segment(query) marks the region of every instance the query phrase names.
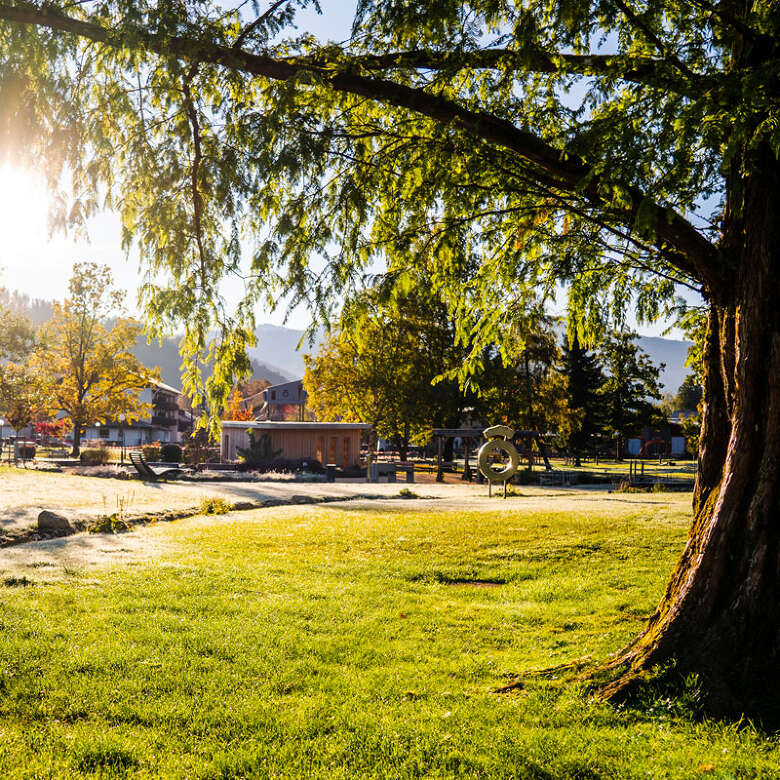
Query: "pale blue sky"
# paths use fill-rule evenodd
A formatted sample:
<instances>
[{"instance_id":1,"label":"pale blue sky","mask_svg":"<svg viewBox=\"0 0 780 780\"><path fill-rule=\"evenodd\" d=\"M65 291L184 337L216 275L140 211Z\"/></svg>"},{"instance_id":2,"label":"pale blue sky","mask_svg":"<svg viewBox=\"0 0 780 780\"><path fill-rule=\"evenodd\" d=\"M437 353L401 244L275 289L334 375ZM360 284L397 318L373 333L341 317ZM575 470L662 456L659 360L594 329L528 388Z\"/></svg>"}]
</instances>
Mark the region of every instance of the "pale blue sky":
<instances>
[{"instance_id":1,"label":"pale blue sky","mask_svg":"<svg viewBox=\"0 0 780 780\"><path fill-rule=\"evenodd\" d=\"M46 224L47 196L39 175L34 171L21 171L6 163L0 169L0 285L23 292L35 298L61 299L64 295L74 261L92 261L107 265L112 269L117 284L128 291L128 304L133 307L140 279L138 257L135 252L126 257L120 246L120 228L118 215L105 212L90 220L88 227L89 241L62 235L49 236ZM342 40L348 36L354 8L354 0L324 1L322 16L310 10L299 16L299 30L309 31L321 39ZM283 306L275 311L257 311L257 321L282 325L287 313ZM300 307L290 313L286 323L291 327L304 328L309 324L310 316L306 310ZM234 280L225 283L224 292L228 300L237 300L241 292L240 281ZM666 324L639 327L640 332L647 335L661 335Z\"/></svg>"}]
</instances>

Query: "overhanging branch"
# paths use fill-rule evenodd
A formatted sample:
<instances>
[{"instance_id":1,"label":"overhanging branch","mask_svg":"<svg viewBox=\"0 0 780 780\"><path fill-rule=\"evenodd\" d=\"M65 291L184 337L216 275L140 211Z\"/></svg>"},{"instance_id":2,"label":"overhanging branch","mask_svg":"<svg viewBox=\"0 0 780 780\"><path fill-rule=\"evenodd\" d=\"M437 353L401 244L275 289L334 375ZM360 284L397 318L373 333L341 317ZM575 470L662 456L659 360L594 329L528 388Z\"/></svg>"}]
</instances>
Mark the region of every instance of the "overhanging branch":
<instances>
[{"instance_id":1,"label":"overhanging branch","mask_svg":"<svg viewBox=\"0 0 780 780\"><path fill-rule=\"evenodd\" d=\"M703 92L717 86L713 78L689 70L685 75L678 74L676 63L660 58L624 55L551 53L531 46L521 49L492 48L457 53L428 50L400 51L374 55L370 54L347 55L338 63L350 67L371 70L401 69L446 71L468 69L499 69L527 72L612 78L655 88L693 98L700 97ZM284 60L293 64L306 64L317 67L333 67L333 62L314 54L308 57L291 57Z\"/></svg>"},{"instance_id":2,"label":"overhanging branch","mask_svg":"<svg viewBox=\"0 0 780 780\"><path fill-rule=\"evenodd\" d=\"M349 71L328 70L302 61L278 59L185 36L161 36L135 27L131 34L67 16L57 9L22 2L14 6L0 5L0 20L34 25L69 33L120 49L130 45L165 56L175 56L191 63L210 63L275 80L289 80L306 73L318 76L324 84L337 91L364 97L420 114L444 125L453 125L475 137L512 151L529 171L561 191L576 194L613 219L634 229L641 209L643 227L667 260L683 272L704 283L712 283L717 275L716 248L684 218L673 210L656 204L636 187L621 187L621 204L616 203L614 183L598 173L583 159L551 146L540 138L492 114L471 110L453 101L418 88Z\"/></svg>"}]
</instances>

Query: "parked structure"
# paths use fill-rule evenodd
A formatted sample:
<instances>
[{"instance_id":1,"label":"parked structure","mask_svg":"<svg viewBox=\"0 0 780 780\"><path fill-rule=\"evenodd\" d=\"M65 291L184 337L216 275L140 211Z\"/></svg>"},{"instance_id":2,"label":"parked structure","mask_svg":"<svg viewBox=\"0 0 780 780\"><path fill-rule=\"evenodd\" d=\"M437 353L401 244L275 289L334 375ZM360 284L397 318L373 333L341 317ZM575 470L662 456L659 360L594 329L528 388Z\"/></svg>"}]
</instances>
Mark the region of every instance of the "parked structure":
<instances>
[{"instance_id":1,"label":"parked structure","mask_svg":"<svg viewBox=\"0 0 780 780\"><path fill-rule=\"evenodd\" d=\"M227 421L222 424L221 456L224 461L237 461L239 457L238 449L246 449L250 447L249 430L254 431L255 435L267 434L270 438L269 446L280 458L293 460L304 459L318 460L322 465L335 464L344 468L359 466L361 437L363 432L371 429L371 425L363 423L264 421Z\"/></svg>"}]
</instances>

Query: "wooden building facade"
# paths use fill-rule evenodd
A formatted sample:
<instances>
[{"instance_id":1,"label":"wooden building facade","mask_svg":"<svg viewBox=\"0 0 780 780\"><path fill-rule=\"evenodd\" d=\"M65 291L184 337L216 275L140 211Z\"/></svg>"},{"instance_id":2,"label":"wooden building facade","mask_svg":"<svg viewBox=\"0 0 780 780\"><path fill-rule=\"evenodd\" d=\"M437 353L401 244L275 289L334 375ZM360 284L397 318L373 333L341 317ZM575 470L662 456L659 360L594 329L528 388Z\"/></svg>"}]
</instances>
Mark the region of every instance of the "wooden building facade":
<instances>
[{"instance_id":1,"label":"wooden building facade","mask_svg":"<svg viewBox=\"0 0 780 780\"><path fill-rule=\"evenodd\" d=\"M249 431L253 430L255 436L266 434L270 439L270 449L279 452L278 458L318 460L322 465L335 464L343 468L358 466L360 462L360 446L363 432L372 429L367 423L267 421L224 421L221 442L221 457L223 461L235 461L239 459L238 448L249 448Z\"/></svg>"}]
</instances>

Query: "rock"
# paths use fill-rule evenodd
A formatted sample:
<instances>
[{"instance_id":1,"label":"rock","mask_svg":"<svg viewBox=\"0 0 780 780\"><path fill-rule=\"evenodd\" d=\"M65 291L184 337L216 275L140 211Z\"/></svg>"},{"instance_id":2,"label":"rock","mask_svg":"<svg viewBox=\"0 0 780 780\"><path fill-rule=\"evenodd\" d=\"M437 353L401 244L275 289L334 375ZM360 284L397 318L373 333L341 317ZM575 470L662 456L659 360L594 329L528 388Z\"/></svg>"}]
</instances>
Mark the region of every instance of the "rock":
<instances>
[{"instance_id":1,"label":"rock","mask_svg":"<svg viewBox=\"0 0 780 780\"><path fill-rule=\"evenodd\" d=\"M231 506L231 511L242 511L255 509L261 507L263 503L259 503L248 501L242 501L236 502Z\"/></svg>"},{"instance_id":2,"label":"rock","mask_svg":"<svg viewBox=\"0 0 780 780\"><path fill-rule=\"evenodd\" d=\"M42 510L38 517L38 532L62 536L75 533L75 529L71 525L67 518L55 512L47 510Z\"/></svg>"}]
</instances>

